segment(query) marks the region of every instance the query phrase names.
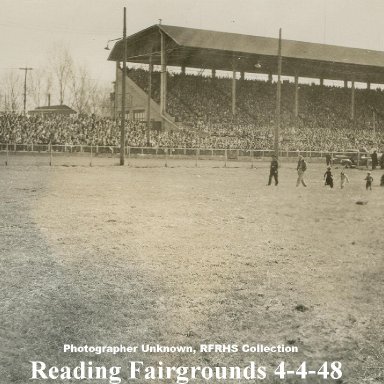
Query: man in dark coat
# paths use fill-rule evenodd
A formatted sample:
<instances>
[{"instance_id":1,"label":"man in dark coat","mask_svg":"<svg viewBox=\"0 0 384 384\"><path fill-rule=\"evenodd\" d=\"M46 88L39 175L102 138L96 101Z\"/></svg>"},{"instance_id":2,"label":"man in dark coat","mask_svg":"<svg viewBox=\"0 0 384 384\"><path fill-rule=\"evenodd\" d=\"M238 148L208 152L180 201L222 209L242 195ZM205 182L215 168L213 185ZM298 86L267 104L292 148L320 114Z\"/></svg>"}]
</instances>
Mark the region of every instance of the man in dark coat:
<instances>
[{"instance_id":1,"label":"man in dark coat","mask_svg":"<svg viewBox=\"0 0 384 384\"><path fill-rule=\"evenodd\" d=\"M325 185L329 185L332 189L333 187L333 177L331 169L331 167L328 167L327 170L324 175L325 183Z\"/></svg>"},{"instance_id":2,"label":"man in dark coat","mask_svg":"<svg viewBox=\"0 0 384 384\"><path fill-rule=\"evenodd\" d=\"M275 181L275 186L279 185L278 184L278 161L276 155L274 155L273 154L272 159L270 166L270 172L269 177L268 186L271 185L272 179L273 177Z\"/></svg>"}]
</instances>

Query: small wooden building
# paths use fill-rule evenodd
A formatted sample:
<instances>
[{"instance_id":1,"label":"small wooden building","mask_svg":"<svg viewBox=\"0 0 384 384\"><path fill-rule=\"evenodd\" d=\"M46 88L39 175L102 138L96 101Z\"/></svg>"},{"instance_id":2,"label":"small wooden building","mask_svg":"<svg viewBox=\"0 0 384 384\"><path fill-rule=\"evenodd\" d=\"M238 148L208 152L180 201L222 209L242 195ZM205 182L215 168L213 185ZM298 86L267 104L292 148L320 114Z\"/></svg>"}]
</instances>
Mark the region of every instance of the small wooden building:
<instances>
[{"instance_id":1,"label":"small wooden building","mask_svg":"<svg viewBox=\"0 0 384 384\"><path fill-rule=\"evenodd\" d=\"M46 106L38 107L33 110L29 111L29 115L40 115L44 116L55 115L65 115L67 116L78 113L76 111L66 105L55 105L51 106Z\"/></svg>"}]
</instances>

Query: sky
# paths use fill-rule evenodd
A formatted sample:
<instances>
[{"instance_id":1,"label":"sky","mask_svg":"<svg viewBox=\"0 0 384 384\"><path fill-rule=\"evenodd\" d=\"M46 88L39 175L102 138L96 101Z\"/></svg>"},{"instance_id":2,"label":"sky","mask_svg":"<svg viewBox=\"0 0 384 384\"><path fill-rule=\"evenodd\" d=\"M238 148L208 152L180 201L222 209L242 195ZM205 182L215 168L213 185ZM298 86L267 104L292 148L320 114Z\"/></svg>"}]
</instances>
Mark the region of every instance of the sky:
<instances>
[{"instance_id":1,"label":"sky","mask_svg":"<svg viewBox=\"0 0 384 384\"><path fill-rule=\"evenodd\" d=\"M76 63L87 66L92 77L106 83L114 80L114 63L106 61L109 53L104 48L108 40L121 37L123 25L123 7L127 7L127 36L157 23L161 18L163 24L272 37L278 37L278 29L282 28L283 38L287 39L377 50L384 51L384 31L382 27L384 16L384 0L193 0L24 0L0 0L0 46L2 50L0 57L0 76L11 70L18 71L18 67L44 68L53 46L59 44L67 46Z\"/></svg>"}]
</instances>

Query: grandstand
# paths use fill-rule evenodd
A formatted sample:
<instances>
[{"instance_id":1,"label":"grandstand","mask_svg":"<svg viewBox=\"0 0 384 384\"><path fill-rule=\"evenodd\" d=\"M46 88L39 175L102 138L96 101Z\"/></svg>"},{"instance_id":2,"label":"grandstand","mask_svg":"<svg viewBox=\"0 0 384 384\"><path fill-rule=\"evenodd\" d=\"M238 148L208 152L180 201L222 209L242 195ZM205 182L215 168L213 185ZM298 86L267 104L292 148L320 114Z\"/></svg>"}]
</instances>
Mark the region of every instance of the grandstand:
<instances>
[{"instance_id":1,"label":"grandstand","mask_svg":"<svg viewBox=\"0 0 384 384\"><path fill-rule=\"evenodd\" d=\"M155 25L126 38L127 61L136 64L145 64L146 70L133 67L127 71L127 96L126 113L131 120L146 120L148 116L163 123L164 128L172 130L182 129L195 132L198 140L214 142L220 147L224 146L257 149L271 147L271 137L276 118L275 113L276 84L272 81L277 72L277 39L162 25ZM383 93L380 88L373 89L372 84L384 84L384 52L294 41L282 40L282 75L291 77L292 82L284 82L282 86L282 134L280 140L283 149L332 150L360 147L379 147L383 142L382 112L384 105ZM121 92L122 72L120 66L123 56L123 41L119 40L115 45L108 59L116 62L115 105L115 116L121 115ZM211 73L209 77L187 75L188 67ZM330 80L341 81L345 87L329 87L324 84ZM232 79L217 77L219 71L231 71ZM318 79L319 85L302 83L303 78ZM267 81L249 79L263 74ZM167 67L179 67L178 73L168 71ZM148 96L149 77L152 91L148 105ZM365 89L357 88L357 84L366 83Z\"/></svg>"}]
</instances>

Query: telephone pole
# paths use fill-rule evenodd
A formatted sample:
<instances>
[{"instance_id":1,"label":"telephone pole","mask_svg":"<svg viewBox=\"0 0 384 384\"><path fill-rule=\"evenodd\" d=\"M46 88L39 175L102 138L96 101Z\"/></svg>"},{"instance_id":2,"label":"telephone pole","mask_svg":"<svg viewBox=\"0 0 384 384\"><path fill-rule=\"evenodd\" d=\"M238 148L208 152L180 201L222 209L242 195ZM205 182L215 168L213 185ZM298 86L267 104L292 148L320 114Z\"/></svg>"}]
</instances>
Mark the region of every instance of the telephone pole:
<instances>
[{"instance_id":1,"label":"telephone pole","mask_svg":"<svg viewBox=\"0 0 384 384\"><path fill-rule=\"evenodd\" d=\"M274 139L274 151L277 159L279 155L279 138L280 134L281 116L281 85L282 63L282 31L280 27L279 31L278 50L278 79L277 83L276 106L276 121Z\"/></svg>"},{"instance_id":2,"label":"telephone pole","mask_svg":"<svg viewBox=\"0 0 384 384\"><path fill-rule=\"evenodd\" d=\"M126 65L127 57L126 34L126 7L124 7L123 18L123 57L122 80L122 101L121 110L122 114L121 119L121 127L120 148L120 165L124 165L125 157L125 127L126 95Z\"/></svg>"},{"instance_id":3,"label":"telephone pole","mask_svg":"<svg viewBox=\"0 0 384 384\"><path fill-rule=\"evenodd\" d=\"M33 68L25 67L21 68L19 68L19 70L23 70L25 71L24 86L24 116L26 113L26 105L27 83L27 72L33 70Z\"/></svg>"}]
</instances>

